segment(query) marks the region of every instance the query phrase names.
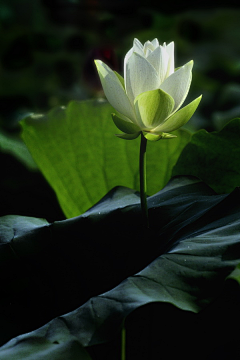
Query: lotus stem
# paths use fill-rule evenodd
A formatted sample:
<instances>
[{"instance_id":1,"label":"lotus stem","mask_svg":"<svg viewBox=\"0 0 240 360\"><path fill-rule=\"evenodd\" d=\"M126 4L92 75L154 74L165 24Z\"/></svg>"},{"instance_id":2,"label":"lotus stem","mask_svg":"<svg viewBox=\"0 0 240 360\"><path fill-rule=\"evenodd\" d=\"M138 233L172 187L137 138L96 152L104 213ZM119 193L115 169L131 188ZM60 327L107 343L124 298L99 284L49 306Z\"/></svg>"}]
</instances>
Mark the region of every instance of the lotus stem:
<instances>
[{"instance_id":1,"label":"lotus stem","mask_svg":"<svg viewBox=\"0 0 240 360\"><path fill-rule=\"evenodd\" d=\"M126 360L126 330L124 322L123 325L121 333L121 360Z\"/></svg>"},{"instance_id":2,"label":"lotus stem","mask_svg":"<svg viewBox=\"0 0 240 360\"><path fill-rule=\"evenodd\" d=\"M140 191L141 207L144 224L148 229L149 227L148 209L147 202L147 191L146 170L146 154L147 140L141 132L140 156L139 162L140 180Z\"/></svg>"}]
</instances>

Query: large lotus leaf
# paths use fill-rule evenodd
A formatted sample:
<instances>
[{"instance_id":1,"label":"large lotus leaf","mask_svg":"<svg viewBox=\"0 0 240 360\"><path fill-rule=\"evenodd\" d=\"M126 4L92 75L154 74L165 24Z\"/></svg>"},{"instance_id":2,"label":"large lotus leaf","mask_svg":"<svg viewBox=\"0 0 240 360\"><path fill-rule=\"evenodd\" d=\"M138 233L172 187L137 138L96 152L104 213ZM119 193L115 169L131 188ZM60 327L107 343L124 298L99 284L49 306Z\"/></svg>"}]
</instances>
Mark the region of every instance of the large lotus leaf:
<instances>
[{"instance_id":1,"label":"large lotus leaf","mask_svg":"<svg viewBox=\"0 0 240 360\"><path fill-rule=\"evenodd\" d=\"M238 189L228 195L217 195L208 187L197 179L180 177L173 180L161 191L148 199L151 230L144 229L141 225L141 215L138 194L122 187L114 189L97 204L82 216L48 225L42 220L10 216L1 219L3 239L1 247L1 284L5 286L5 291L1 297L1 306L2 332L6 327L9 332L5 339L15 332L5 325L15 321L20 308L25 322L31 317L35 317L35 323L28 324L28 331L49 318L57 317L37 330L18 337L4 345L0 350L0 359L26 359L23 355L29 352L29 359L40 359L35 352L40 346L47 347L44 359L59 360L53 351L72 342L81 346L91 346L109 341L120 328L122 321L130 314L144 305L154 303L164 304L169 303L180 309L195 313L205 308L215 300L223 290L225 279L231 274L240 262L240 194ZM18 333L22 331L21 324L18 329ZM12 307L7 303L12 299ZM29 293L32 297L27 301Z\"/></svg>"},{"instance_id":2,"label":"large lotus leaf","mask_svg":"<svg viewBox=\"0 0 240 360\"><path fill-rule=\"evenodd\" d=\"M129 141L123 141L115 136L119 131L115 126L111 118L111 114L114 110L109 104L93 100L79 102L73 101L65 108L56 108L52 110L45 116L30 116L21 122L23 130L22 136L36 163L56 193L60 204L65 214L69 218L80 215L92 206L114 187L120 185L135 189L139 188L138 162L140 145L139 140ZM173 133L179 137L169 141L160 141L148 146L147 162L148 194L151 195L157 192L166 185L170 178L172 169L184 147L190 139L190 134L182 129Z\"/></svg>"},{"instance_id":3,"label":"large lotus leaf","mask_svg":"<svg viewBox=\"0 0 240 360\"><path fill-rule=\"evenodd\" d=\"M28 360L45 360L49 359L64 360L92 360L88 353L75 337L70 335L67 341L59 342L55 342L54 344L47 339L43 339L36 336L31 337L31 339L28 339L27 344L24 341L16 347L11 350L11 354L7 351L3 350L1 355L2 359L9 359L15 360L19 359Z\"/></svg>"},{"instance_id":4,"label":"large lotus leaf","mask_svg":"<svg viewBox=\"0 0 240 360\"><path fill-rule=\"evenodd\" d=\"M173 176L180 175L190 175L198 177L214 189L218 193L228 193L234 190L235 187L240 186L240 165L239 167L240 149L239 143L240 135L240 118L231 121L220 131L209 133L205 130L200 130L193 135L189 143L182 152L172 172Z\"/></svg>"}]
</instances>

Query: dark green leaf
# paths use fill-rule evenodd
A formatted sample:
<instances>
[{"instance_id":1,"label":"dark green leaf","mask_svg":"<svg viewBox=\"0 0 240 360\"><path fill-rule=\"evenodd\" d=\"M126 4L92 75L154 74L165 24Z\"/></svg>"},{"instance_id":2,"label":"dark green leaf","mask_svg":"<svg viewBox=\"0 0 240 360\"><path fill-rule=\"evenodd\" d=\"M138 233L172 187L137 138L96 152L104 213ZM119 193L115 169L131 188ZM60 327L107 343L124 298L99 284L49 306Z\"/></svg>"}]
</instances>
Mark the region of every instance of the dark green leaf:
<instances>
[{"instance_id":1,"label":"dark green leaf","mask_svg":"<svg viewBox=\"0 0 240 360\"><path fill-rule=\"evenodd\" d=\"M20 299L25 321L32 315L38 323L47 309L51 309L49 316L59 315L40 329L14 339L0 349L0 359L10 359L13 353L16 359L21 359L22 346L30 352L36 351L31 340L35 337L45 345L50 344L44 359L59 360L50 350L59 344L68 344L74 339L83 346L90 346L110 340L119 329L124 318L141 306L155 302L171 304L181 309L196 313L205 308L217 298L223 289L225 280L240 262L240 194L238 189L229 195L217 195L207 186L195 179L179 177L173 180L162 191L148 199L151 230L145 230L141 225L141 216L138 195L129 189L117 188L111 191L102 201L80 217L50 224L40 220L9 217L3 218L2 232L4 237L1 249L5 264L1 263L1 272L3 279L8 276L8 285L1 309L11 294ZM25 274L25 292L16 289L16 282L26 263L29 269ZM19 308L16 305L5 309L5 323L16 316ZM34 306L23 301L32 292ZM13 267L14 276L10 277L12 266L17 262L18 274ZM82 306L71 312L75 308L77 303ZM5 329L4 318L1 327Z\"/></svg>"},{"instance_id":2,"label":"dark green leaf","mask_svg":"<svg viewBox=\"0 0 240 360\"><path fill-rule=\"evenodd\" d=\"M205 130L201 130L195 133L189 143L182 152L172 172L173 176L178 175L190 175L198 177L214 189L218 193L230 193L235 187L240 186L240 140L240 119L234 119L225 126L221 131L209 133Z\"/></svg>"},{"instance_id":3,"label":"dark green leaf","mask_svg":"<svg viewBox=\"0 0 240 360\"><path fill-rule=\"evenodd\" d=\"M49 359L64 360L91 360L90 356L77 339L69 334L67 341L59 339L59 338L55 341L50 341L37 336L31 336L27 341L21 340L11 349L11 354L9 355L8 349L5 351L3 346L1 355L2 359L11 359L18 360L16 359L29 360L45 360Z\"/></svg>"}]
</instances>

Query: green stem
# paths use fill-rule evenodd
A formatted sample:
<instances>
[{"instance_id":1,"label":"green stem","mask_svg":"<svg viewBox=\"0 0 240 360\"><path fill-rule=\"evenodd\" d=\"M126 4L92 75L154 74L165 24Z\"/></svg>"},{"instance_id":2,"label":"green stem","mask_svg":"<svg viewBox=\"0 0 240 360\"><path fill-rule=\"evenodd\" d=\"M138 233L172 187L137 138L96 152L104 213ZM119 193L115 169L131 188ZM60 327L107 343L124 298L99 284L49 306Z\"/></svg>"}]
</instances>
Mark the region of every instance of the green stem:
<instances>
[{"instance_id":1,"label":"green stem","mask_svg":"<svg viewBox=\"0 0 240 360\"><path fill-rule=\"evenodd\" d=\"M141 207L143 219L144 223L147 228L149 228L148 209L147 204L147 191L146 170L146 154L147 140L141 132L140 158L139 159L140 183L140 189Z\"/></svg>"},{"instance_id":2,"label":"green stem","mask_svg":"<svg viewBox=\"0 0 240 360\"><path fill-rule=\"evenodd\" d=\"M124 323L123 325L121 335L121 360L126 360L126 331Z\"/></svg>"}]
</instances>

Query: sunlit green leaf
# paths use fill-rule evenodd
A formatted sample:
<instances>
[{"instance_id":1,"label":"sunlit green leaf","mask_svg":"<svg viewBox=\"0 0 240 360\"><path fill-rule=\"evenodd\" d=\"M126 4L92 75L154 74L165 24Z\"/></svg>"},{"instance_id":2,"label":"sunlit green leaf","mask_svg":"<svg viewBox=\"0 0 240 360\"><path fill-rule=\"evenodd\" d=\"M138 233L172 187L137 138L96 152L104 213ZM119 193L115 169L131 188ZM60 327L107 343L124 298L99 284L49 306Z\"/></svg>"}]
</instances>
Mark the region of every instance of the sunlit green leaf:
<instances>
[{"instance_id":1,"label":"sunlit green leaf","mask_svg":"<svg viewBox=\"0 0 240 360\"><path fill-rule=\"evenodd\" d=\"M46 178L56 192L59 202L66 216L70 218L79 215L92 206L112 188L119 185L125 186L135 189L139 189L138 165L139 161L139 139L132 141L123 141L115 136L118 131L111 118L113 108L107 103L91 100L93 101L70 102L67 108L56 108L52 110L45 116L31 116L22 121L23 132L22 136L35 161ZM190 134L182 129L174 133L179 137L169 142L160 142L148 145L147 160L148 194L152 195L161 189L170 179L172 169L184 147L190 139Z\"/></svg>"}]
</instances>

